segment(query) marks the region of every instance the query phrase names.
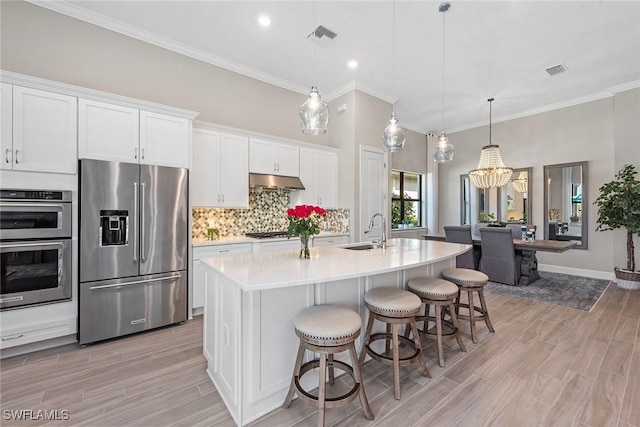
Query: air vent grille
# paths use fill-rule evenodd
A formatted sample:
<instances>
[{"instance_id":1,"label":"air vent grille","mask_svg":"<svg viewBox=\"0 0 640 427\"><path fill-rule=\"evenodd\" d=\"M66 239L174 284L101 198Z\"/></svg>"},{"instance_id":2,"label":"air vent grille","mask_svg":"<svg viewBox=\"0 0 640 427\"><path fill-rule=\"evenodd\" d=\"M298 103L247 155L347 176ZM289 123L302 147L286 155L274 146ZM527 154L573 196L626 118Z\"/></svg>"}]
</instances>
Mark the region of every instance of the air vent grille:
<instances>
[{"instance_id":1,"label":"air vent grille","mask_svg":"<svg viewBox=\"0 0 640 427\"><path fill-rule=\"evenodd\" d=\"M546 69L546 71L550 76L554 76L565 72L568 70L564 64L560 64Z\"/></svg>"},{"instance_id":2,"label":"air vent grille","mask_svg":"<svg viewBox=\"0 0 640 427\"><path fill-rule=\"evenodd\" d=\"M312 41L322 46L326 46L330 44L337 37L337 33L333 32L333 31L321 25L320 25L312 31L307 38Z\"/></svg>"}]
</instances>

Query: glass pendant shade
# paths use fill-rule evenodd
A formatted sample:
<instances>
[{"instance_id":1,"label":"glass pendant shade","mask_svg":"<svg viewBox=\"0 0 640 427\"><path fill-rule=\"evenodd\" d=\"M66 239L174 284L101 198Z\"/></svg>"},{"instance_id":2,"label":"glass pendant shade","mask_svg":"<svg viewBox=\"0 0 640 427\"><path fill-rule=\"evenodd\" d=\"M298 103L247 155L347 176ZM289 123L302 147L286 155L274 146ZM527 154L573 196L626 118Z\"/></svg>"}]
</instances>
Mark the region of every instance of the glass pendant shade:
<instances>
[{"instance_id":1,"label":"glass pendant shade","mask_svg":"<svg viewBox=\"0 0 640 427\"><path fill-rule=\"evenodd\" d=\"M487 188L502 187L508 183L514 170L504 165L498 145L487 145L482 148L480 159L477 169L470 171L469 175L472 182L477 188Z\"/></svg>"},{"instance_id":2,"label":"glass pendant shade","mask_svg":"<svg viewBox=\"0 0 640 427\"><path fill-rule=\"evenodd\" d=\"M513 186L516 192L523 193L527 192L528 188L527 183L526 172L520 172L518 178L512 181Z\"/></svg>"},{"instance_id":3,"label":"glass pendant shade","mask_svg":"<svg viewBox=\"0 0 640 427\"><path fill-rule=\"evenodd\" d=\"M454 152L454 146L448 142L448 138L444 132L441 132L435 146L433 150L434 161L437 163L444 163L449 162L453 160Z\"/></svg>"},{"instance_id":4,"label":"glass pendant shade","mask_svg":"<svg viewBox=\"0 0 640 427\"><path fill-rule=\"evenodd\" d=\"M382 144L385 150L390 152L399 151L403 149L405 143L406 137L406 133L404 129L398 126L396 117L395 113L392 113L389 125L383 130L381 137Z\"/></svg>"},{"instance_id":5,"label":"glass pendant shade","mask_svg":"<svg viewBox=\"0 0 640 427\"><path fill-rule=\"evenodd\" d=\"M325 134L327 130L329 119L329 110L327 105L321 98L316 86L312 86L307 101L299 108L299 117L301 129L304 134L315 136Z\"/></svg>"}]
</instances>

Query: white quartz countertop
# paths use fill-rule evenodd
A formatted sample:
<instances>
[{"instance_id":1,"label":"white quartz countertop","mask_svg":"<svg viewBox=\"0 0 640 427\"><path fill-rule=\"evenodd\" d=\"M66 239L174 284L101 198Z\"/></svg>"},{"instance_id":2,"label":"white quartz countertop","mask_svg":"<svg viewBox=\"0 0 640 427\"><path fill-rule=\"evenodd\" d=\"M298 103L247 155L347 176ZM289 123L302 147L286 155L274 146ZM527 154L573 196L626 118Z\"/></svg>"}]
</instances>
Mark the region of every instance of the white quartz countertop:
<instances>
[{"instance_id":1,"label":"white quartz countertop","mask_svg":"<svg viewBox=\"0 0 640 427\"><path fill-rule=\"evenodd\" d=\"M259 242L282 241L288 240L287 237L280 237L264 239L258 239L244 236L243 234L238 236L228 236L222 237L216 240L200 239L193 239L192 243L194 247L207 246L213 246L238 243L254 243ZM328 237L347 236L350 234L346 233L322 232L315 237ZM292 237L291 239L297 240L297 238Z\"/></svg>"},{"instance_id":2,"label":"white quartz countertop","mask_svg":"<svg viewBox=\"0 0 640 427\"><path fill-rule=\"evenodd\" d=\"M298 249L207 258L201 259L203 263L227 277L245 291L262 290L312 284L373 275L426 265L454 257L471 249L471 245L413 239L389 239L387 249L351 250L343 248L355 244L310 248L311 259L304 260L298 258Z\"/></svg>"}]
</instances>

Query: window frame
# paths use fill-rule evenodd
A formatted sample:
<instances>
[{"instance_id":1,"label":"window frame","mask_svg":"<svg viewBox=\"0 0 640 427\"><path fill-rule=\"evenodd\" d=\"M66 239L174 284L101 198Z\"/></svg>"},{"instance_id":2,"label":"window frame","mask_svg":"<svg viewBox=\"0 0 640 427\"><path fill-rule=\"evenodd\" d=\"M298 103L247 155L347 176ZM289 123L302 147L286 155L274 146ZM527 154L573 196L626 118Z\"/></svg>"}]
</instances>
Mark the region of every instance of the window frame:
<instances>
[{"instance_id":1,"label":"window frame","mask_svg":"<svg viewBox=\"0 0 640 427\"><path fill-rule=\"evenodd\" d=\"M400 206L400 218L406 219L405 216L405 203L409 202L413 203L417 202L418 210L416 215L418 219L418 225L411 223L411 229L421 228L425 227L424 223L425 201L425 175L421 173L415 172L392 169L391 174L392 189L391 194L391 207L392 213L391 218L391 230L402 230L406 228L403 223L393 224L393 203L398 202ZM405 183L405 174L411 175L416 177L418 182L418 198L405 198L405 193L404 189ZM394 174L398 175L400 184L399 195L394 194L393 188Z\"/></svg>"}]
</instances>

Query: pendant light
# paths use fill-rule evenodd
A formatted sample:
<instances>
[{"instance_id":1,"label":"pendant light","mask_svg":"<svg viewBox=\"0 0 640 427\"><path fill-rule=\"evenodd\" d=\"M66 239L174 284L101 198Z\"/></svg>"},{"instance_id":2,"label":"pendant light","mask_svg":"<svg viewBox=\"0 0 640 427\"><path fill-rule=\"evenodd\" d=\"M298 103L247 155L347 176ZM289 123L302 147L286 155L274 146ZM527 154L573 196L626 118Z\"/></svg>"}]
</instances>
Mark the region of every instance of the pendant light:
<instances>
[{"instance_id":1,"label":"pendant light","mask_svg":"<svg viewBox=\"0 0 640 427\"><path fill-rule=\"evenodd\" d=\"M406 138L406 132L402 127L398 126L398 122L395 113L395 101L392 106L392 112L389 124L382 133L381 140L383 146L386 151L393 152L402 150L404 146ZM392 44L393 52L392 59L393 63L392 78L393 82L392 82L394 93L395 91L395 0L394 0L393 5L392 23L393 39Z\"/></svg>"},{"instance_id":2,"label":"pendant light","mask_svg":"<svg viewBox=\"0 0 640 427\"><path fill-rule=\"evenodd\" d=\"M329 110L327 105L322 99L320 94L315 85L312 85L308 98L302 105L299 110L299 119L302 132L307 135L318 136L327 133L329 118ZM313 58L313 64L314 82L316 79L316 48L314 43ZM314 2L313 12L314 18L314 28L316 24L316 7ZM316 28L310 35L311 37L316 33Z\"/></svg>"},{"instance_id":3,"label":"pendant light","mask_svg":"<svg viewBox=\"0 0 640 427\"><path fill-rule=\"evenodd\" d=\"M469 172L470 179L475 186L482 189L488 188L501 187L508 183L514 170L505 166L502 159L498 145L492 144L491 137L491 129L492 103L495 99L491 97L488 101L490 105L489 140L489 145L483 146L479 162L477 168Z\"/></svg>"},{"instance_id":4,"label":"pendant light","mask_svg":"<svg viewBox=\"0 0 640 427\"><path fill-rule=\"evenodd\" d=\"M527 173L523 171L522 170L519 174L518 178L514 179L512 182L512 184L515 190L516 191L520 193L524 193L528 190L527 186L528 188L527 176L526 178Z\"/></svg>"},{"instance_id":5,"label":"pendant light","mask_svg":"<svg viewBox=\"0 0 640 427\"><path fill-rule=\"evenodd\" d=\"M445 13L450 9L450 3L445 3L440 4L438 11L442 13L443 22L442 51L442 129L433 151L434 161L437 163L445 163L453 161L454 151L454 146L448 142L448 139L444 131L445 99Z\"/></svg>"}]
</instances>

